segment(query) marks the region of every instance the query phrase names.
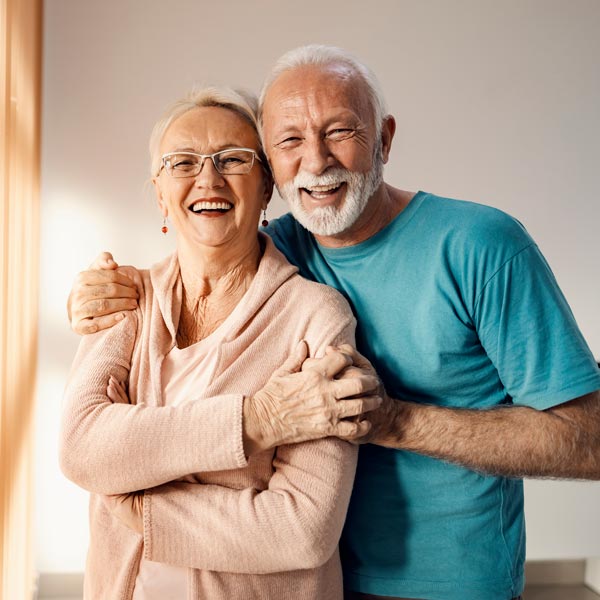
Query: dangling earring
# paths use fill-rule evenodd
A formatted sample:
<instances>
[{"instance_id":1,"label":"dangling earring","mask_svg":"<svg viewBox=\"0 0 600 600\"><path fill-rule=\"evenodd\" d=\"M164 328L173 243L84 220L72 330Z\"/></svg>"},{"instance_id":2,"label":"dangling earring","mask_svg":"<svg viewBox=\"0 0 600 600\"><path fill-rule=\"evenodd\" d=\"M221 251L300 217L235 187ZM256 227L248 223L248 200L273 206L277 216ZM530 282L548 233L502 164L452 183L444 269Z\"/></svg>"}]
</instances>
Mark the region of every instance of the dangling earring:
<instances>
[{"instance_id":1,"label":"dangling earring","mask_svg":"<svg viewBox=\"0 0 600 600\"><path fill-rule=\"evenodd\" d=\"M162 233L166 235L168 231L167 222L167 220L165 216L163 219L163 225L161 229Z\"/></svg>"},{"instance_id":2,"label":"dangling earring","mask_svg":"<svg viewBox=\"0 0 600 600\"><path fill-rule=\"evenodd\" d=\"M269 223L269 222L266 217L266 209L267 208L263 209L263 219L261 224L263 227L267 227Z\"/></svg>"}]
</instances>

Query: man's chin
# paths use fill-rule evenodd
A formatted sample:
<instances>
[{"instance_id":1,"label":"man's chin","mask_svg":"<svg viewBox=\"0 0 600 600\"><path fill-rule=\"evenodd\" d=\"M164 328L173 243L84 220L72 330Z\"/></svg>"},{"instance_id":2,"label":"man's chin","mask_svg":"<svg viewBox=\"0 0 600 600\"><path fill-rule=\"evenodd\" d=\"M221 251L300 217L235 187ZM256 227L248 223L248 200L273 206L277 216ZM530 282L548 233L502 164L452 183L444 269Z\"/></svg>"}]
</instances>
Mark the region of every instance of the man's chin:
<instances>
[{"instance_id":1,"label":"man's chin","mask_svg":"<svg viewBox=\"0 0 600 600\"><path fill-rule=\"evenodd\" d=\"M335 236L341 234L351 228L356 219L352 219L351 224L348 218L345 218L336 207L322 207L314 209L309 213L302 207L296 206L291 206L291 210L294 217L302 226L315 235L320 236Z\"/></svg>"}]
</instances>

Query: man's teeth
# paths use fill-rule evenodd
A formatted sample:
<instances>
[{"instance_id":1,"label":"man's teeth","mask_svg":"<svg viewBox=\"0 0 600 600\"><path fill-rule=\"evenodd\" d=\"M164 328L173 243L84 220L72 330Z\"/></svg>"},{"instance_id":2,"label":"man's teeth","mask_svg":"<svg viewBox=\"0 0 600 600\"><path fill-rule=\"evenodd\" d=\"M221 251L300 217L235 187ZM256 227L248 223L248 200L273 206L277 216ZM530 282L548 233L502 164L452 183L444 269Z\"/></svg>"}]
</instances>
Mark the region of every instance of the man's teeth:
<instances>
[{"instance_id":1,"label":"man's teeth","mask_svg":"<svg viewBox=\"0 0 600 600\"><path fill-rule=\"evenodd\" d=\"M313 186L304 188L308 193L314 197L323 197L327 195L330 191L337 190L343 183L336 183L336 184Z\"/></svg>"},{"instance_id":2,"label":"man's teeth","mask_svg":"<svg viewBox=\"0 0 600 600\"><path fill-rule=\"evenodd\" d=\"M190 208L193 212L200 212L203 210L227 210L231 209L233 205L228 202L214 202L200 201L193 204Z\"/></svg>"}]
</instances>

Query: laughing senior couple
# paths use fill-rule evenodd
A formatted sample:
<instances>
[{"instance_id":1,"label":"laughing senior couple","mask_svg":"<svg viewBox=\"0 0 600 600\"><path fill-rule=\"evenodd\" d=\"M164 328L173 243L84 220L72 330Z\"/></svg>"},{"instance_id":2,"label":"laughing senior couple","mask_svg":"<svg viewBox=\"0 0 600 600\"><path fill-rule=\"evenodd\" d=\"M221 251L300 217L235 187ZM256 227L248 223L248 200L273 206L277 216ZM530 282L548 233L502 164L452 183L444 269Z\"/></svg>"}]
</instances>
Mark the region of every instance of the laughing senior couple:
<instances>
[{"instance_id":1,"label":"laughing senior couple","mask_svg":"<svg viewBox=\"0 0 600 600\"><path fill-rule=\"evenodd\" d=\"M86 598L150 600L160 598L347 600L414 598L432 600L509 600L522 594L525 551L522 477L600 478L600 371L542 254L522 226L510 216L484 205L395 189L381 179L396 130L372 70L341 49L314 45L291 50L276 63L263 86L257 111L252 96L208 87L175 104L157 124L151 138L152 175L160 210L177 236L177 252L148 271L120 267L106 254L78 278L70 299L72 325L83 337L67 389L60 461L67 475L92 492ZM292 212L256 230L270 198L273 180Z\"/></svg>"}]
</instances>

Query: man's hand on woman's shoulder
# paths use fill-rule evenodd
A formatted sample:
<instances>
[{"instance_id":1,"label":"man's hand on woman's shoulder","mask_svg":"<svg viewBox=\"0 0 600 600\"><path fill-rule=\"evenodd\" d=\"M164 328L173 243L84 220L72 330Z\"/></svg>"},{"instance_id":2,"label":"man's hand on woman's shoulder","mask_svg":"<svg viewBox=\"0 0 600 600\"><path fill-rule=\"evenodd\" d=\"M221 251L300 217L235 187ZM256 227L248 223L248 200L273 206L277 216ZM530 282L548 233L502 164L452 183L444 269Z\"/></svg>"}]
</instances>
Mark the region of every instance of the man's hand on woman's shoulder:
<instances>
[{"instance_id":1,"label":"man's hand on woman's shoulder","mask_svg":"<svg viewBox=\"0 0 600 600\"><path fill-rule=\"evenodd\" d=\"M67 302L67 310L72 329L77 333L81 335L93 333L111 327L124 318L124 311L134 310L137 306L138 292L132 279L122 272L110 253L104 252L97 257L88 270L78 274L75 281Z\"/></svg>"}]
</instances>

